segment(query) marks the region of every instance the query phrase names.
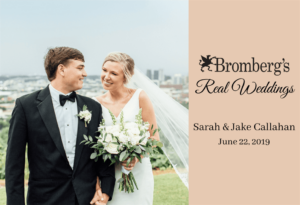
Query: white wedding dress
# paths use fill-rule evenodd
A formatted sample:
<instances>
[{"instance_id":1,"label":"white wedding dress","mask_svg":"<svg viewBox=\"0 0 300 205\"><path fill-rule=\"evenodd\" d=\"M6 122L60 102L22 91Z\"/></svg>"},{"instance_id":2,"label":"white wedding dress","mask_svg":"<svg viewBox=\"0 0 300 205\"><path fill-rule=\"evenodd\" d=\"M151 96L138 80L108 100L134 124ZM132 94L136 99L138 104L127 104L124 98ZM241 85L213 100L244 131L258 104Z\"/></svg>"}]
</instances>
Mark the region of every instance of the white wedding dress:
<instances>
[{"instance_id":1,"label":"white wedding dress","mask_svg":"<svg viewBox=\"0 0 300 205\"><path fill-rule=\"evenodd\" d=\"M138 190L135 187L134 193L125 193L125 191L118 191L119 184L116 182L115 186L112 200L107 203L109 205L131 205L135 204L142 205L153 205L154 180L150 160L148 157L142 159L142 163L138 162L132 170L132 172L137 182ZM140 106L139 105L139 95L142 89L137 89L131 98L122 110L124 118L124 122L129 121L135 122L135 116L138 114ZM103 118L105 119L105 125L113 125L113 123L110 115L108 109L101 105ZM121 177L121 166L118 162L115 165L115 173L116 181ZM121 112L118 117L116 117L117 122L120 122L120 118ZM95 97L94 100L98 101Z\"/></svg>"}]
</instances>

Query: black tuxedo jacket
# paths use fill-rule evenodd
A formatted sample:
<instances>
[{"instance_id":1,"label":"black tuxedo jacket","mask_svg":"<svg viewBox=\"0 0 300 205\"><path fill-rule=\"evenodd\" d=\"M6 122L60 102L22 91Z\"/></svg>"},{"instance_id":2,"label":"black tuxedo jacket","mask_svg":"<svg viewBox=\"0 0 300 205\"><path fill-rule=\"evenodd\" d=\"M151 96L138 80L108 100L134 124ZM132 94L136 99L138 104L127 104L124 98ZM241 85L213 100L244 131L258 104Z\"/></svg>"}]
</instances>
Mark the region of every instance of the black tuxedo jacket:
<instances>
[{"instance_id":1,"label":"black tuxedo jacket","mask_svg":"<svg viewBox=\"0 0 300 205\"><path fill-rule=\"evenodd\" d=\"M85 104L92 113L92 118L86 128L83 120L78 119L78 130L74 166L73 171L70 166L63 146L56 118L50 93L49 87L17 99L10 123L6 161L6 168L5 172L6 182L7 205L24 205L24 175L25 153L26 142L28 145L28 156L30 176L27 197L27 205L74 205L76 196L80 205L89 205L95 193L96 177L100 176L102 192L108 194L112 198L115 181L115 175L114 166L109 166L109 160L104 163L101 157L96 162L89 157L94 150L80 142L84 139L83 134L92 136L95 142L99 124L102 119L102 112L100 104L92 99L83 96L77 95L78 112L82 110Z\"/></svg>"}]
</instances>

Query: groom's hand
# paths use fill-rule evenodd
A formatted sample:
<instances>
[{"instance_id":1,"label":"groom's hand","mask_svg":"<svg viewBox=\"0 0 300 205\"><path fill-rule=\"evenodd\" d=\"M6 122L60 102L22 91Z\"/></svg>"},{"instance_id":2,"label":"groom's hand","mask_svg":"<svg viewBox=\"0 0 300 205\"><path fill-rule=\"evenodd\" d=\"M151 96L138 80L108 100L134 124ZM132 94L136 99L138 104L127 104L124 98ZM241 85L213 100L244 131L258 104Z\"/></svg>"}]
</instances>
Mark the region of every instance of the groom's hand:
<instances>
[{"instance_id":1,"label":"groom's hand","mask_svg":"<svg viewBox=\"0 0 300 205\"><path fill-rule=\"evenodd\" d=\"M90 204L95 205L106 205L109 199L109 196L107 194L103 193L102 193L101 189L98 189L95 193L94 197L90 203Z\"/></svg>"}]
</instances>

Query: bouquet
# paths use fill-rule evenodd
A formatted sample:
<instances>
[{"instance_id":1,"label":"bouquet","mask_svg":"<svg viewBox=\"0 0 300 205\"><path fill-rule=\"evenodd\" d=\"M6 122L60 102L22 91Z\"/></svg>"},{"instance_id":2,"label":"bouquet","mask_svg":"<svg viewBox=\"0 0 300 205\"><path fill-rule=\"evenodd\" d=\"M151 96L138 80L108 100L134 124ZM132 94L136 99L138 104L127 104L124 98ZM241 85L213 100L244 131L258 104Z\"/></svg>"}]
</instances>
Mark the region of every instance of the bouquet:
<instances>
[{"instance_id":1,"label":"bouquet","mask_svg":"<svg viewBox=\"0 0 300 205\"><path fill-rule=\"evenodd\" d=\"M150 135L149 130L149 123L142 120L142 109L140 109L138 114L135 117L135 122L124 122L123 111L121 113L120 123L117 123L116 118L110 110L109 112L112 118L113 124L112 126L105 126L105 120L103 119L98 130L102 134L98 137L96 137L97 141L98 142L94 142L91 136L88 137L84 135L85 140L81 142L87 145L92 145L91 148L95 149L89 158L93 159L98 160L98 157L102 157L104 161L109 160L111 161L110 166L117 162L121 162L127 159L127 166L136 156L142 164L142 160L141 156L148 157L153 154L158 152L163 154L163 149L162 151L163 144L158 141L153 139L149 139ZM130 193L134 192L134 186L138 189L137 183L132 173L123 167L121 177L117 182L119 183L119 190L124 191ZM153 135L159 130L157 129L153 130ZM151 132L153 129L153 124L151 127Z\"/></svg>"}]
</instances>

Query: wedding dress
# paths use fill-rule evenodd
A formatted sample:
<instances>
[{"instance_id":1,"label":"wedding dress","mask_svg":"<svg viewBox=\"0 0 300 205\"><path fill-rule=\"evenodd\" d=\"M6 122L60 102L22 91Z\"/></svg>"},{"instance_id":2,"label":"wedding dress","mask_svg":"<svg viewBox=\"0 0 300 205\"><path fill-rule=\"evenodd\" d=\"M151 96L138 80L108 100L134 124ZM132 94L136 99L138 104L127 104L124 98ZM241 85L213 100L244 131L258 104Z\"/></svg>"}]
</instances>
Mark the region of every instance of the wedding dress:
<instances>
[{"instance_id":1,"label":"wedding dress","mask_svg":"<svg viewBox=\"0 0 300 205\"><path fill-rule=\"evenodd\" d=\"M142 158L142 163L138 162L132 170L134 176L137 183L138 189L134 189L134 193L125 193L125 191L119 191L118 187L120 186L117 182L115 186L113 195L113 199L106 204L111 205L130 205L134 204L147 205L152 205L153 203L154 180L153 176L151 163L149 157ZM137 89L131 98L127 103L122 110L124 118L124 122L129 121L135 122L135 116L138 114L140 106L139 105L139 95L142 89ZM113 125L111 117L107 108L101 105L102 109L102 115L105 120L105 125L109 126ZM121 176L121 164L116 162L115 167L115 176L117 181ZM121 112L116 118L118 123L120 122L120 118ZM95 97L94 100L98 101Z\"/></svg>"}]
</instances>

